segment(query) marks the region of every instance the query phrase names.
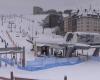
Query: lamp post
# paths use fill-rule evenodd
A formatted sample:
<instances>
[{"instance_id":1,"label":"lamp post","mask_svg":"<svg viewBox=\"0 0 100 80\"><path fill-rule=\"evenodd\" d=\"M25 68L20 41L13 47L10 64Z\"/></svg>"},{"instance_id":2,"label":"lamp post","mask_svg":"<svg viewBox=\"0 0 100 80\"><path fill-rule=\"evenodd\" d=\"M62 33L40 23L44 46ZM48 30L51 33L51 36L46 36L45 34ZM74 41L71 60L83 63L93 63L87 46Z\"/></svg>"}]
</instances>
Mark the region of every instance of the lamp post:
<instances>
[{"instance_id":1,"label":"lamp post","mask_svg":"<svg viewBox=\"0 0 100 80\"><path fill-rule=\"evenodd\" d=\"M37 37L33 37L33 44L35 53L34 53L36 57L37 50L37 47L36 38L39 38Z\"/></svg>"},{"instance_id":2,"label":"lamp post","mask_svg":"<svg viewBox=\"0 0 100 80\"><path fill-rule=\"evenodd\" d=\"M35 54L36 56L37 49L36 42L35 38L38 38L33 36L33 31L34 27L32 25L32 40L34 48ZM34 24L34 20L32 20L33 25ZM36 34L37 34L37 33L36 32Z\"/></svg>"},{"instance_id":3,"label":"lamp post","mask_svg":"<svg viewBox=\"0 0 100 80\"><path fill-rule=\"evenodd\" d=\"M33 40L33 25L32 27L32 42ZM34 23L34 20L32 20L32 23Z\"/></svg>"}]
</instances>

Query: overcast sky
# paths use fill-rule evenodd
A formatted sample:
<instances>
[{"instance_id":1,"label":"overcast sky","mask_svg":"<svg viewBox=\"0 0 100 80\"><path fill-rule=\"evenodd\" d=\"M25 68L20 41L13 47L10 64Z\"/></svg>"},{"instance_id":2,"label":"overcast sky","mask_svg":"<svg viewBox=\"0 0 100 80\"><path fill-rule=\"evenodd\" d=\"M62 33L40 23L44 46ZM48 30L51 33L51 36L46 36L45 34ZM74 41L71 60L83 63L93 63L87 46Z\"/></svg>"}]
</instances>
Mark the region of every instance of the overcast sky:
<instances>
[{"instance_id":1,"label":"overcast sky","mask_svg":"<svg viewBox=\"0 0 100 80\"><path fill-rule=\"evenodd\" d=\"M70 9L78 9L85 8L89 8L90 4L92 5L92 8L100 9L100 0L0 0L0 14L6 13L10 14L14 13L21 14L31 14L32 12L33 5L34 6L39 6L45 9L55 9L59 10Z\"/></svg>"}]
</instances>

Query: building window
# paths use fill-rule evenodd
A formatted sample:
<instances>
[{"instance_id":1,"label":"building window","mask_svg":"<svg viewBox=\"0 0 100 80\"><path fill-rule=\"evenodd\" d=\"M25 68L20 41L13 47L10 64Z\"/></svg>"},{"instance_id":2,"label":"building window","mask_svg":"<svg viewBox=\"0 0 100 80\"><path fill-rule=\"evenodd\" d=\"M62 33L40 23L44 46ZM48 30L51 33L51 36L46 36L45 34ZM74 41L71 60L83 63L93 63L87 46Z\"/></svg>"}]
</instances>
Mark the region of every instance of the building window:
<instances>
[{"instance_id":1,"label":"building window","mask_svg":"<svg viewBox=\"0 0 100 80\"><path fill-rule=\"evenodd\" d=\"M89 29L86 30L89 31Z\"/></svg>"},{"instance_id":2,"label":"building window","mask_svg":"<svg viewBox=\"0 0 100 80\"><path fill-rule=\"evenodd\" d=\"M94 31L97 31L95 28Z\"/></svg>"},{"instance_id":3,"label":"building window","mask_svg":"<svg viewBox=\"0 0 100 80\"><path fill-rule=\"evenodd\" d=\"M100 29L97 30L100 32Z\"/></svg>"},{"instance_id":4,"label":"building window","mask_svg":"<svg viewBox=\"0 0 100 80\"><path fill-rule=\"evenodd\" d=\"M89 21L87 21L87 24L89 24Z\"/></svg>"},{"instance_id":5,"label":"building window","mask_svg":"<svg viewBox=\"0 0 100 80\"><path fill-rule=\"evenodd\" d=\"M89 25L87 25L87 28L89 28Z\"/></svg>"},{"instance_id":6,"label":"building window","mask_svg":"<svg viewBox=\"0 0 100 80\"><path fill-rule=\"evenodd\" d=\"M81 21L81 24L83 24L83 21Z\"/></svg>"}]
</instances>

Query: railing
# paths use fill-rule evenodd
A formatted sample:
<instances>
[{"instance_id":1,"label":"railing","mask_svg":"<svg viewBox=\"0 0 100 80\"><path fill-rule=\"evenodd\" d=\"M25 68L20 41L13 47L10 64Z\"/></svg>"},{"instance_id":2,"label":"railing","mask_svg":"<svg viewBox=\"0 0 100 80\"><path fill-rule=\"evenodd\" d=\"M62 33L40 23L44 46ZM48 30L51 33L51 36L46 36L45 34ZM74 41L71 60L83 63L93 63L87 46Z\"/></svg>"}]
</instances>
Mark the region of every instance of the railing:
<instances>
[{"instance_id":1,"label":"railing","mask_svg":"<svg viewBox=\"0 0 100 80\"><path fill-rule=\"evenodd\" d=\"M19 66L17 67L20 69L30 71L35 71L47 69L59 66L63 66L72 65L78 64L84 62L81 60L78 59L80 58L75 58L71 59L67 58L61 58L63 59L59 58L55 58L51 57L52 58L45 57L47 58L43 57L45 58L38 58L35 60L31 61L27 61L25 67Z\"/></svg>"},{"instance_id":2,"label":"railing","mask_svg":"<svg viewBox=\"0 0 100 80\"><path fill-rule=\"evenodd\" d=\"M21 47L8 47L8 48L0 48L0 62L2 61L5 62L5 64L9 64L9 65L13 66L15 63L18 63L18 60L17 60L17 54L21 55L20 58L21 59L20 61L21 61L21 66L23 66L24 67L25 66L25 47L22 48ZM11 55L11 58L7 57L7 54ZM6 55L6 57L2 57L2 55ZM1 66L1 63L0 63ZM22 55L21 54L22 54Z\"/></svg>"}]
</instances>

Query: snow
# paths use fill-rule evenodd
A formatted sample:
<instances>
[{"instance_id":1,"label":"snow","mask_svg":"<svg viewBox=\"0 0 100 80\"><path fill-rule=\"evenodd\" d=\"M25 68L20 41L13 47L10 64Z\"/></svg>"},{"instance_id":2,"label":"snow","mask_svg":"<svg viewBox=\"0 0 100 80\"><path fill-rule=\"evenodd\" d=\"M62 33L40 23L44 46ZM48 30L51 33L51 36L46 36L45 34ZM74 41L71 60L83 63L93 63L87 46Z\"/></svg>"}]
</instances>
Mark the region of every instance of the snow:
<instances>
[{"instance_id":1,"label":"snow","mask_svg":"<svg viewBox=\"0 0 100 80\"><path fill-rule=\"evenodd\" d=\"M26 40L33 36L34 37L36 37L36 31L37 33L37 37L40 39L39 37L43 38L43 35L44 37L49 35L50 36L52 37L50 38L54 37L56 38L57 36L53 34L52 35L52 31L55 29L46 29L44 30L44 34L43 33L43 29L41 25L42 24L42 20L48 15L18 15L14 14L12 15L0 15L0 35L3 40L3 41L5 40L5 42L4 42L3 43L0 38L0 42L0 48L4 48L5 47L5 43L6 42L7 44L8 42L8 47L16 47L14 46L24 47L25 45L26 60L30 60L34 58L34 52L31 51L32 47L32 46L33 45L26 41Z\"/></svg>"},{"instance_id":2,"label":"snow","mask_svg":"<svg viewBox=\"0 0 100 80\"><path fill-rule=\"evenodd\" d=\"M60 43L64 43L64 38L60 36L56 36L51 34L52 35L49 35L45 34L47 35L42 35L36 36L39 38L36 38L36 42L45 43L45 44L48 43L52 43L50 44L54 43L55 44Z\"/></svg>"},{"instance_id":3,"label":"snow","mask_svg":"<svg viewBox=\"0 0 100 80\"><path fill-rule=\"evenodd\" d=\"M48 28L44 30L44 35L43 33L43 29L41 25L42 24L42 20L48 15L15 15L16 14L12 15L0 15L0 48L4 48L5 46L5 42L8 43L8 47L20 46L21 47L25 46L26 57L26 61L33 61L31 64L30 62L31 66L35 60L36 59L34 56L34 52L30 51L33 45L26 41L26 39L30 39L30 37L34 36L34 41L44 43L57 44L64 44L65 42L63 37L55 35L52 32L56 29L50 29ZM12 71L14 72L14 76L19 77L36 79L45 80L63 80L65 75L66 76L68 77L68 80L99 80L100 78L100 57L96 58L89 58L89 60L84 62L80 64L72 65L59 66L54 68L47 69L36 71L27 71L18 69L17 66L13 65L15 66L13 67L8 64L6 68L4 64L4 61L2 61L2 67L0 67L0 76L10 78L10 72ZM32 13L30 9L33 7L33 4L36 5L42 6L44 9L51 8L55 8L59 10L65 9L66 7L64 6L69 6L72 8L74 8L76 6L81 8L82 7L86 7L90 1L84 0L86 1L72 0L69 1L65 0L62 1L58 0L58 2L55 0L48 0L50 1L45 0L41 1L42 0L35 1L37 0L33 1L15 0L16 1L11 0L8 2L4 0L5 1L1 1L0 4L4 4L0 6L2 8L0 13L4 13L7 12L7 14L12 13L17 13L15 12L21 13L23 13L22 12L26 14L26 12L28 13ZM89 56L93 55L93 53L95 49L93 48L94 49L85 50L83 51L86 56L88 54ZM75 46L82 46L86 47L90 45L76 43ZM44 64L49 63L54 63L54 62L51 57L51 60L48 61ZM83 16L88 14L92 14L92 12L91 11L87 11L89 12L83 14ZM76 34L90 34L88 33L76 32ZM94 35L100 35L100 34L96 33L91 33ZM77 51L80 53L82 53L81 49ZM64 18L65 17L69 15L63 14ZM12 30L10 29L11 25L13 26ZM5 59L9 62L11 60L7 59ZM76 5L72 5L73 2ZM61 58L59 61L63 61ZM72 64L75 60L71 62ZM42 46L44 45L38 44ZM99 2L98 0L96 3ZM96 4L99 5L99 4L100 3ZM4 19L3 17L1 16L4 16ZM3 19L3 21L2 21L2 17ZM2 25L2 22L4 23ZM62 9L59 8L61 7ZM24 5L23 3L24 1ZM85 3L87 2L87 4ZM44 4L45 2L45 6ZM56 2L56 6L55 4ZM31 8L29 8L30 6ZM36 34L37 32L37 36ZM9 36L7 35L9 34ZM3 39L3 43L2 41ZM8 52L10 52L9 50ZM40 67L39 65L38 67ZM8 31L8 34L7 33ZM55 45L54 46L55 48ZM29 62L28 63L29 65ZM41 66L41 63L40 64Z\"/></svg>"},{"instance_id":4,"label":"snow","mask_svg":"<svg viewBox=\"0 0 100 80\"><path fill-rule=\"evenodd\" d=\"M16 44L18 46L22 46L20 47L26 46L26 47L30 45L26 40L27 38L28 40L28 38L33 36L33 38L36 34L37 31L37 35L41 35L43 31L43 29L41 25L42 24L42 20L48 15L3 15L4 17L3 16L3 21L1 20L0 19L0 23L4 22L2 23L4 24L0 24L0 35L5 41L9 43L8 47L9 46L13 46L12 47L14 46L12 42L13 40L14 44ZM49 34L47 35L52 35L52 30L50 29L46 29L48 30L44 30L44 35ZM2 20L2 16L1 14L1 18ZM9 37L10 34L10 39ZM12 30L11 28L12 26ZM8 35L7 33L8 31ZM47 33L48 32L50 33Z\"/></svg>"},{"instance_id":5,"label":"snow","mask_svg":"<svg viewBox=\"0 0 100 80\"><path fill-rule=\"evenodd\" d=\"M93 33L89 32L74 32L72 33L81 35L85 34L96 35L100 35L99 33L97 33L91 32ZM71 33L73 32L69 32L67 33Z\"/></svg>"},{"instance_id":6,"label":"snow","mask_svg":"<svg viewBox=\"0 0 100 80\"><path fill-rule=\"evenodd\" d=\"M75 46L79 46L82 47L80 46L87 47L88 47L89 49L90 45L80 43L76 43Z\"/></svg>"},{"instance_id":7,"label":"snow","mask_svg":"<svg viewBox=\"0 0 100 80\"><path fill-rule=\"evenodd\" d=\"M40 42L38 41L44 42L54 43L56 44L61 43L59 44L65 43L64 38L65 37L54 35L52 32L55 30L53 29L45 29L43 35L43 29L41 25L42 21L47 15L16 15L12 16L6 16L4 17L4 21L3 25L1 24L2 22L0 19L0 35L4 41L5 40L9 45L8 46L13 48L15 43L17 46L21 46L21 47L25 46L26 57L26 61L31 61L35 59L34 54L35 53L29 50L32 48L32 45L28 42L25 40L33 36L34 38L35 36L34 41ZM12 71L14 72L14 76L19 77L36 79L45 80L63 80L64 76L67 75L69 80L96 80L100 79L99 75L100 73L100 68L99 70L100 64L100 62L97 60L92 61L94 60L91 60L84 62L80 64L72 65L61 66L53 68L43 70L35 71L27 71L18 69L17 66L11 67L13 66L8 65L6 68L3 64L2 67L0 69L0 76L5 77L11 78L10 77L10 72ZM84 53L90 52L89 53L90 55L93 54L93 49L84 51ZM3 47L5 47L5 43L0 40L0 48ZM11 24L8 23L15 23L12 26L13 28L11 32L11 29L8 27L11 27ZM88 45L82 44L75 44L78 45L87 47L86 46ZM81 34L81 32L80 32L77 34ZM74 61L70 62L73 63L73 62ZM32 31L33 28L33 33ZM37 36L36 34L37 31ZM94 32L93 34L95 34ZM9 36L7 35L9 34ZM14 41L14 45L13 43ZM8 31L8 34L7 33Z\"/></svg>"},{"instance_id":8,"label":"snow","mask_svg":"<svg viewBox=\"0 0 100 80\"><path fill-rule=\"evenodd\" d=\"M100 68L99 70L100 64L100 62L90 60L88 61L87 61L83 63L72 66L65 66L53 68L44 70L37 71L33 72L27 71L23 71L13 68L9 67L5 68L6 67L0 68L0 72L3 72L1 73L0 74L0 76L9 77L10 77L10 72L12 71L14 72L14 76L26 78L38 79L43 80L63 80L65 75L66 76L68 77L68 80L99 80L100 78L99 73L100 75Z\"/></svg>"}]
</instances>

